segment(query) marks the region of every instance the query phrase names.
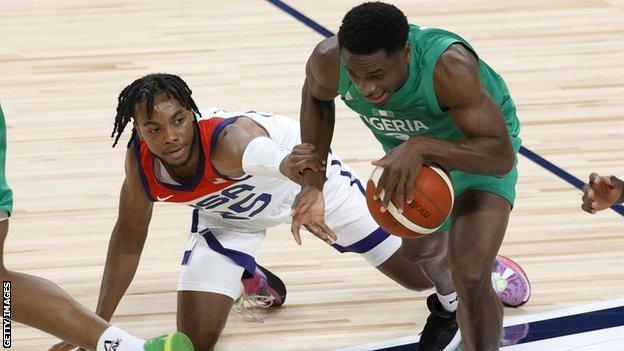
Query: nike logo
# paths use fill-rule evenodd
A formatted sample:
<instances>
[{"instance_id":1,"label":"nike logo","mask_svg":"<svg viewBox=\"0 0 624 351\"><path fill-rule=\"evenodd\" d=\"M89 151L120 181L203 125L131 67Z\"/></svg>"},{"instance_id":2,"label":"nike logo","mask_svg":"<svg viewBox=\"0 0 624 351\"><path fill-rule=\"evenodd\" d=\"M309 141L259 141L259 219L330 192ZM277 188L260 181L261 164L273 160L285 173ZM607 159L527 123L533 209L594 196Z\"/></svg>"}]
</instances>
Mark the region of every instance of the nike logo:
<instances>
[{"instance_id":1,"label":"nike logo","mask_svg":"<svg viewBox=\"0 0 624 351\"><path fill-rule=\"evenodd\" d=\"M121 339L118 339L114 340L105 340L104 345L104 350L107 351L117 351L121 341Z\"/></svg>"},{"instance_id":2,"label":"nike logo","mask_svg":"<svg viewBox=\"0 0 624 351\"><path fill-rule=\"evenodd\" d=\"M222 178L216 178L212 181L214 185L215 184L220 184L226 182L226 180Z\"/></svg>"},{"instance_id":3,"label":"nike logo","mask_svg":"<svg viewBox=\"0 0 624 351\"><path fill-rule=\"evenodd\" d=\"M156 196L157 200L161 202L165 201L174 196L175 195L168 195L170 196L163 197L161 198L160 196Z\"/></svg>"}]
</instances>

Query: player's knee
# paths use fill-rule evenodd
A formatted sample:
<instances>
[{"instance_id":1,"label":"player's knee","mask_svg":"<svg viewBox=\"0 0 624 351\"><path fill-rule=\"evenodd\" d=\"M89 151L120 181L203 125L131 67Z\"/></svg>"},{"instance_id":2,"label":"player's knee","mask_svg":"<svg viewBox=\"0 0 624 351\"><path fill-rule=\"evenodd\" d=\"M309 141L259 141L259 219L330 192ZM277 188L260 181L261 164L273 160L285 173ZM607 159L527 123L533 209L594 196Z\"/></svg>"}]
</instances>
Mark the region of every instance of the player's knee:
<instances>
[{"instance_id":1,"label":"player's knee","mask_svg":"<svg viewBox=\"0 0 624 351\"><path fill-rule=\"evenodd\" d=\"M413 263L418 264L422 264L423 262L427 262L444 259L446 252L446 245L429 245L431 246L422 247L415 249L411 247L402 247L401 254L408 260Z\"/></svg>"},{"instance_id":2,"label":"player's knee","mask_svg":"<svg viewBox=\"0 0 624 351\"><path fill-rule=\"evenodd\" d=\"M418 292L422 292L430 289L434 287L434 285L430 280L426 279L419 279L421 280L416 280L408 281L407 283L403 284L404 287L410 290Z\"/></svg>"},{"instance_id":3,"label":"player's knee","mask_svg":"<svg viewBox=\"0 0 624 351\"><path fill-rule=\"evenodd\" d=\"M451 267L452 279L457 291L462 297L462 299L469 299L476 298L483 295L483 289L492 289L491 282L491 270L481 268L476 266L464 265L457 266L452 264Z\"/></svg>"}]
</instances>

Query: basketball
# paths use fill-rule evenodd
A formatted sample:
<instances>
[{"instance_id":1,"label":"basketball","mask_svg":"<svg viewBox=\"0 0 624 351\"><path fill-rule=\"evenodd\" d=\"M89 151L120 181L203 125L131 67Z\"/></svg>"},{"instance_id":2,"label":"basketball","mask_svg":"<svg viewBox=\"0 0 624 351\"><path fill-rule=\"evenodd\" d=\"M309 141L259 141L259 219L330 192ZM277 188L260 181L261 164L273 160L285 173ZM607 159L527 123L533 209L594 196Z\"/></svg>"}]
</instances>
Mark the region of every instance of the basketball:
<instances>
[{"instance_id":1,"label":"basketball","mask_svg":"<svg viewBox=\"0 0 624 351\"><path fill-rule=\"evenodd\" d=\"M452 183L449 175L443 170L437 167L424 165L415 179L414 196L411 204L404 202L403 213L399 213L393 202L397 201L394 193L385 213L380 211L383 195L383 191L378 201L373 198L376 190L376 186L383 171L381 167L374 167L366 187L366 199L369 210L376 222L386 231L395 235L408 238L415 238L432 233L440 228L451 212L454 200Z\"/></svg>"}]
</instances>

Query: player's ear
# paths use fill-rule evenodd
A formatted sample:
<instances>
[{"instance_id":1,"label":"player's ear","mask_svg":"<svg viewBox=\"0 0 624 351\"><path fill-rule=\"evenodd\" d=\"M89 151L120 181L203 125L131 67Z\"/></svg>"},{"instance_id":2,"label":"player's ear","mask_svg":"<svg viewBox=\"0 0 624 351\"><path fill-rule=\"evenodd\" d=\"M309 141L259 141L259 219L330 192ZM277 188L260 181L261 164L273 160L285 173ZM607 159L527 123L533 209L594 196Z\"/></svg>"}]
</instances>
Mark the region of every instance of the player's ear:
<instances>
[{"instance_id":1,"label":"player's ear","mask_svg":"<svg viewBox=\"0 0 624 351\"><path fill-rule=\"evenodd\" d=\"M409 62L411 58L411 47L408 41L406 43L403 49L402 50L402 54L401 52L403 59L407 62Z\"/></svg>"},{"instance_id":2,"label":"player's ear","mask_svg":"<svg viewBox=\"0 0 624 351\"><path fill-rule=\"evenodd\" d=\"M140 129L138 124L134 118L132 120L133 127L140 139L143 139L142 133L141 129Z\"/></svg>"}]
</instances>

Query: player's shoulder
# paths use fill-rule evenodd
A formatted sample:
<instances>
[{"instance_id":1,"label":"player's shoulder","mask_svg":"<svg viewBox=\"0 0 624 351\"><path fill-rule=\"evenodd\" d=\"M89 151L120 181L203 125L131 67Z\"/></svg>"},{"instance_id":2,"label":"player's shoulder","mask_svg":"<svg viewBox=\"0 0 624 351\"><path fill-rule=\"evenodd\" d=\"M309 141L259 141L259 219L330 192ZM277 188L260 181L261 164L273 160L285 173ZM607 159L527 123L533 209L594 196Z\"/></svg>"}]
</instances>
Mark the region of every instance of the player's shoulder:
<instances>
[{"instance_id":1,"label":"player's shoulder","mask_svg":"<svg viewBox=\"0 0 624 351\"><path fill-rule=\"evenodd\" d=\"M463 45L458 43L450 46L441 54L436 64L434 71L434 84L437 94L440 98L440 102L448 107L479 97L480 88L479 63L475 55Z\"/></svg>"},{"instance_id":2,"label":"player's shoulder","mask_svg":"<svg viewBox=\"0 0 624 351\"><path fill-rule=\"evenodd\" d=\"M333 36L323 40L316 45L311 55L311 59L314 59L316 63L323 64L329 64L339 62L340 52L337 36Z\"/></svg>"},{"instance_id":3,"label":"player's shoulder","mask_svg":"<svg viewBox=\"0 0 624 351\"><path fill-rule=\"evenodd\" d=\"M328 76L337 76L340 59L340 51L337 36L333 36L323 40L317 44L312 53L308 62L308 68L314 75L317 80L321 77Z\"/></svg>"},{"instance_id":4,"label":"player's shoulder","mask_svg":"<svg viewBox=\"0 0 624 351\"><path fill-rule=\"evenodd\" d=\"M439 57L436 63L434 74L435 78L442 78L444 77L453 81L463 81L467 79L471 79L478 78L479 64L478 60L473 52L472 52L460 43L456 43L449 46Z\"/></svg>"},{"instance_id":5,"label":"player's shoulder","mask_svg":"<svg viewBox=\"0 0 624 351\"><path fill-rule=\"evenodd\" d=\"M314 96L322 100L332 100L337 94L340 76L340 51L337 37L333 36L322 41L315 47L306 65L306 78L308 87Z\"/></svg>"},{"instance_id":6,"label":"player's shoulder","mask_svg":"<svg viewBox=\"0 0 624 351\"><path fill-rule=\"evenodd\" d=\"M134 183L140 179L139 166L140 159L137 159L137 149L136 151L137 144L132 142L126 150L125 154L124 167L126 178L127 179Z\"/></svg>"}]
</instances>

